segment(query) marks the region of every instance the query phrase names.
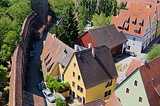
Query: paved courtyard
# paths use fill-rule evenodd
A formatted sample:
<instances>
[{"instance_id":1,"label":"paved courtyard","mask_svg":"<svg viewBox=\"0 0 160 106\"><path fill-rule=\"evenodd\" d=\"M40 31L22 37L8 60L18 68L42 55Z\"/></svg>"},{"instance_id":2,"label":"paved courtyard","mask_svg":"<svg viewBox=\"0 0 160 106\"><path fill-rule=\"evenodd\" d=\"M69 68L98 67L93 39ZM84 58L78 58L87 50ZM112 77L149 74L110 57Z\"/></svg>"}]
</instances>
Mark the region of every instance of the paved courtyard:
<instances>
[{"instance_id":1,"label":"paved courtyard","mask_svg":"<svg viewBox=\"0 0 160 106\"><path fill-rule=\"evenodd\" d=\"M132 60L133 59L134 59L143 63L145 60L145 58L147 54L145 53L141 53L133 51L135 52L137 56L135 57L124 54L123 54L119 56L114 59L116 63L116 66L120 66L122 67L118 68L122 70L118 71L118 76L119 76L117 80L117 82L118 84L123 81L124 77L125 79L125 74L128 68L128 67L130 64Z\"/></svg>"}]
</instances>

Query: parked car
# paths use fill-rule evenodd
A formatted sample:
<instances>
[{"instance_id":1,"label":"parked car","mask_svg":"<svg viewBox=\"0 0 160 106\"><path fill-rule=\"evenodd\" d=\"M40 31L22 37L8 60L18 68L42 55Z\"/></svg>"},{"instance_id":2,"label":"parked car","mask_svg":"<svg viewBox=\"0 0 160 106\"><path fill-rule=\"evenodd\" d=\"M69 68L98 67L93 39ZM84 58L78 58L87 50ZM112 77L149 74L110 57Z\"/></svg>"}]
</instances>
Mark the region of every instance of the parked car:
<instances>
[{"instance_id":1,"label":"parked car","mask_svg":"<svg viewBox=\"0 0 160 106\"><path fill-rule=\"evenodd\" d=\"M48 99L49 102L54 102L55 100L55 98L49 90L45 89L43 90L42 91L42 92L46 99Z\"/></svg>"},{"instance_id":2,"label":"parked car","mask_svg":"<svg viewBox=\"0 0 160 106\"><path fill-rule=\"evenodd\" d=\"M44 88L44 84L42 80L38 80L37 82L38 88L38 90L43 90Z\"/></svg>"},{"instance_id":3,"label":"parked car","mask_svg":"<svg viewBox=\"0 0 160 106\"><path fill-rule=\"evenodd\" d=\"M126 55L127 54L131 56L135 57L136 55L134 52L126 51Z\"/></svg>"},{"instance_id":4,"label":"parked car","mask_svg":"<svg viewBox=\"0 0 160 106\"><path fill-rule=\"evenodd\" d=\"M30 51L30 57L33 57L34 55L33 51Z\"/></svg>"}]
</instances>

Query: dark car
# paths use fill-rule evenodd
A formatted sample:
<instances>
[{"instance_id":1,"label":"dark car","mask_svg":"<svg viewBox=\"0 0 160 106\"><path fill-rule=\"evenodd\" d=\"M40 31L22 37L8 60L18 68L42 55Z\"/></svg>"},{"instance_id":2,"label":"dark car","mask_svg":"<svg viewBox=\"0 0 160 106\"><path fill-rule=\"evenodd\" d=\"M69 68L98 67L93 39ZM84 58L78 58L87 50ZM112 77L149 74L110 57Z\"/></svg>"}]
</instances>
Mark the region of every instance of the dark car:
<instances>
[{"instance_id":1,"label":"dark car","mask_svg":"<svg viewBox=\"0 0 160 106\"><path fill-rule=\"evenodd\" d=\"M44 86L44 82L42 80L38 80L37 82L38 88L39 90L43 90L45 87Z\"/></svg>"}]
</instances>

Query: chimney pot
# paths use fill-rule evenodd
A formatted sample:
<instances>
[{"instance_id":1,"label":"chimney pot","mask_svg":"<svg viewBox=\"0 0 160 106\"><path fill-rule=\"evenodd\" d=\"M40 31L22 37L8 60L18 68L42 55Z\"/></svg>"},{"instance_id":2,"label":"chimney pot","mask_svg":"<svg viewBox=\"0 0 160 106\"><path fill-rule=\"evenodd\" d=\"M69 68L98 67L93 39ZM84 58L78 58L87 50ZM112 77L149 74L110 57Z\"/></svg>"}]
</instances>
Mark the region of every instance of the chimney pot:
<instances>
[{"instance_id":1,"label":"chimney pot","mask_svg":"<svg viewBox=\"0 0 160 106\"><path fill-rule=\"evenodd\" d=\"M92 43L88 43L88 48L91 48L92 47Z\"/></svg>"},{"instance_id":2,"label":"chimney pot","mask_svg":"<svg viewBox=\"0 0 160 106\"><path fill-rule=\"evenodd\" d=\"M92 55L94 59L95 57L95 47L93 45L92 50Z\"/></svg>"},{"instance_id":3,"label":"chimney pot","mask_svg":"<svg viewBox=\"0 0 160 106\"><path fill-rule=\"evenodd\" d=\"M52 38L55 38L56 36L56 34L52 34Z\"/></svg>"},{"instance_id":4,"label":"chimney pot","mask_svg":"<svg viewBox=\"0 0 160 106\"><path fill-rule=\"evenodd\" d=\"M75 44L74 47L75 50L78 51L78 45Z\"/></svg>"}]
</instances>

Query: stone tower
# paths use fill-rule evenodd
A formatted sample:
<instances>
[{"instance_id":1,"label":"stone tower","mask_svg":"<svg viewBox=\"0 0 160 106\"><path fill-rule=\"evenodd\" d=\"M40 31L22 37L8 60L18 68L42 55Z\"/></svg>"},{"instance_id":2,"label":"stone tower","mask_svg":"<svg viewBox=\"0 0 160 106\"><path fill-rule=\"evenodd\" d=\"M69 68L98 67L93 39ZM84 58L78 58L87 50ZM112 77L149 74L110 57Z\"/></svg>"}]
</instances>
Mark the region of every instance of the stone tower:
<instances>
[{"instance_id":1,"label":"stone tower","mask_svg":"<svg viewBox=\"0 0 160 106\"><path fill-rule=\"evenodd\" d=\"M36 12L37 13L37 17L40 22L43 22L43 24L47 25L47 21L48 11L48 0L31 0L31 6L32 10Z\"/></svg>"}]
</instances>

